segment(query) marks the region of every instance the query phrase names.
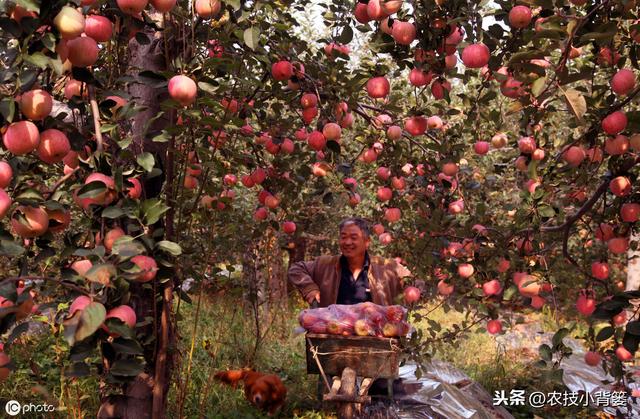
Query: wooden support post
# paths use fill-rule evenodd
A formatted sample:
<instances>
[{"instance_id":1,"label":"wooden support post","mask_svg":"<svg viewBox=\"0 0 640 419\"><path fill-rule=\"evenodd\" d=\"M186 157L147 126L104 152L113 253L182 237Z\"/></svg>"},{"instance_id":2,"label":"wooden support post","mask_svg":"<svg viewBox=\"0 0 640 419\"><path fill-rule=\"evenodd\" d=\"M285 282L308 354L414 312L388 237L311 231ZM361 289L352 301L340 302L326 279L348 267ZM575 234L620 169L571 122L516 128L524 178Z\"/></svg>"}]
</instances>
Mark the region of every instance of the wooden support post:
<instances>
[{"instance_id":1,"label":"wooden support post","mask_svg":"<svg viewBox=\"0 0 640 419\"><path fill-rule=\"evenodd\" d=\"M346 367L343 371L341 379L342 383L340 389L339 394L345 397L346 400L355 400L356 392L356 373L351 367ZM339 404L338 413L338 417L341 419L349 419L353 418L355 408L354 403L343 402Z\"/></svg>"}]
</instances>

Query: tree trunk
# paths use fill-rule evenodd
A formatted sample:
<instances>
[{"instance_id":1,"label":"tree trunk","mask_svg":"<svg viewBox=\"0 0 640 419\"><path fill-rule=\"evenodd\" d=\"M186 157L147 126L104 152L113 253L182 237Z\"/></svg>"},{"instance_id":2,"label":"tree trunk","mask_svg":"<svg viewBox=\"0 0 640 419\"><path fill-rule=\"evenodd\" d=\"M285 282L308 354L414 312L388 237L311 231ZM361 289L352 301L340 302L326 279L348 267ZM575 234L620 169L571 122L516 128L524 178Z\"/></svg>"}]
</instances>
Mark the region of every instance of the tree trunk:
<instances>
[{"instance_id":1,"label":"tree trunk","mask_svg":"<svg viewBox=\"0 0 640 419\"><path fill-rule=\"evenodd\" d=\"M98 416L100 418L165 418L167 392L172 363L172 358L167 349L174 346L175 336L171 311L173 288L171 280L153 290L144 292L140 284L131 284L133 298L131 304L140 320L150 315L155 321L143 329L143 333L156 336L156 348L145 347L144 355L147 365L146 372L141 373L132 384L124 386L124 395L111 395L104 397ZM153 121L149 127L145 126L160 112L160 103L167 94L165 89L157 89L149 86L138 79L138 73L142 71L158 71L167 70L163 34L154 30L143 30L149 40L149 44L141 44L133 37L129 43L129 65L128 72L138 80L129 84L129 92L136 104L147 107L133 118L132 125L133 142L130 147L136 157L146 151L153 154L157 167L162 170L162 174L144 182L143 189L143 200L160 196L166 178L171 180L172 160L167 161L168 144L150 141L154 136L171 123L172 113L167 113ZM167 237L172 227L172 221L165 223L161 220L156 227L167 228ZM162 22L160 15L152 16L158 22ZM156 294L162 297L156 305Z\"/></svg>"},{"instance_id":2,"label":"tree trunk","mask_svg":"<svg viewBox=\"0 0 640 419\"><path fill-rule=\"evenodd\" d=\"M640 290L640 250L632 250L630 247L627 253L627 276L625 290L626 291ZM630 241L640 241L640 233L631 230Z\"/></svg>"}]
</instances>

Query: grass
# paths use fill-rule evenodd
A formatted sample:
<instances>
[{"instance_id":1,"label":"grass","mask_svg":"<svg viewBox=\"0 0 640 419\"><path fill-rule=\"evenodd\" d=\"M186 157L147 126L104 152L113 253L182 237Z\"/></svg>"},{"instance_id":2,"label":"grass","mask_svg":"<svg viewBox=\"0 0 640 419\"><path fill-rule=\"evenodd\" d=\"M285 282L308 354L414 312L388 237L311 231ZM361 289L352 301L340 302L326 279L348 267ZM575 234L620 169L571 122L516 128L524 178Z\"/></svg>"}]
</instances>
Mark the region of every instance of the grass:
<instances>
[{"instance_id":1,"label":"grass","mask_svg":"<svg viewBox=\"0 0 640 419\"><path fill-rule=\"evenodd\" d=\"M198 295L193 295L193 306L182 302L179 309L178 332L180 339L175 352L178 367L170 388L167 417L172 418L255 418L266 417L247 403L241 389L234 389L216 382L211 378L216 371L252 366L261 371L277 373L288 388L287 404L277 417L314 419L336 417L330 410L323 411L320 403L316 399L317 376L306 374L304 337L294 335L298 311L305 307L299 302L290 302L288 308L273 310L276 314L262 324L261 329L266 334L256 347L255 338L255 320L249 307L243 306L241 294L211 295L204 293L198 310ZM46 331L41 334L24 335L8 351L18 368L0 388L0 401L14 399L32 403L53 402L63 408L65 417L81 418L94 417L99 406L98 393L98 381L93 377L71 379L62 377L60 367L68 364L68 348L62 338ZM484 332L476 333L472 330L456 342L444 344L434 356L438 359L450 362L480 384L491 394L496 390L519 388L540 390L536 369L529 364L537 359L537 351L509 350L496 344L496 338ZM440 307L431 311L431 304L424 312L430 311L429 318L441 325L443 330L462 322L464 314L453 311L446 312ZM538 312L526 320L540 323L545 331L554 330L554 323L550 312ZM533 412L525 410L511 412L518 417L530 417ZM546 412L544 417L562 417L566 413ZM414 325L420 328L426 327L424 321Z\"/></svg>"}]
</instances>

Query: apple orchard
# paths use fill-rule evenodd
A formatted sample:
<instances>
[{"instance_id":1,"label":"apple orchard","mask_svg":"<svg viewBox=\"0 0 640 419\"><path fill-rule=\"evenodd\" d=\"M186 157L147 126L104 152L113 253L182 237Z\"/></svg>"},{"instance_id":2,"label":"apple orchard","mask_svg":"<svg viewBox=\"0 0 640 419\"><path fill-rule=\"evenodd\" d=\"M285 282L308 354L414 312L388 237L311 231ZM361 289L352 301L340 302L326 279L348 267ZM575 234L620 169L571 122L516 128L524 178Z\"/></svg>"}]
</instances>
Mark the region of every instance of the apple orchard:
<instances>
[{"instance_id":1,"label":"apple orchard","mask_svg":"<svg viewBox=\"0 0 640 419\"><path fill-rule=\"evenodd\" d=\"M436 344L479 327L494 335L512 327L520 316L543 308L574 313L576 322L585 324L586 363L602 366L625 385L625 363L632 360L640 342L640 323L636 306L640 273L633 265L638 244L640 120L637 82L640 24L635 0L544 0L480 2L456 0L333 2L321 6L323 28L311 28L300 19L310 3L294 1L143 0L5 1L0 12L2 72L0 179L0 333L5 351L0 353L0 379L10 384L15 366L9 355L29 320L48 311L56 316L50 332L64 335L67 344L66 376L97 375L117 395L117 386L136 379L144 383L151 404L139 407L162 418L177 356L175 307L181 299L191 301L180 286L190 276L198 282L219 262L272 264L274 254L288 253L290 261L316 256L330 247L311 243L313 237L327 236L334 241L340 216L359 215L371 220L375 252L399 259L413 272L402 301L419 320L421 304L431 300L470 314L468 322L455 330L441 330L435 323L406 342L410 359L424 360ZM572 327L558 329L553 346L542 345L538 365L552 377L557 360L571 354L562 341ZM245 269L242 276L250 283L257 270ZM239 282L234 285L255 291L256 285ZM126 403L126 397L112 397L110 403ZM305 255L304 246L317 253Z\"/></svg>"}]
</instances>

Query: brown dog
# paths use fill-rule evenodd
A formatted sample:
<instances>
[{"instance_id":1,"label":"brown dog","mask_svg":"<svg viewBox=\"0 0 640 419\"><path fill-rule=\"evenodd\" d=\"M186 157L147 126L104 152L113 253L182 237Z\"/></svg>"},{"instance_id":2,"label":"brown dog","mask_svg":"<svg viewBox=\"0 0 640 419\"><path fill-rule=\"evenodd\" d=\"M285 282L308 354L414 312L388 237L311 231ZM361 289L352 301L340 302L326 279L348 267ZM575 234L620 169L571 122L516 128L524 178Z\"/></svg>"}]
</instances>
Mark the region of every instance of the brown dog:
<instances>
[{"instance_id":1,"label":"brown dog","mask_svg":"<svg viewBox=\"0 0 640 419\"><path fill-rule=\"evenodd\" d=\"M240 380L244 382L245 396L248 401L253 404L261 410L268 411L269 415L275 413L284 403L286 396L286 388L278 376L271 374L265 374L248 369L241 370L232 370L216 373L215 378L235 388Z\"/></svg>"}]
</instances>

